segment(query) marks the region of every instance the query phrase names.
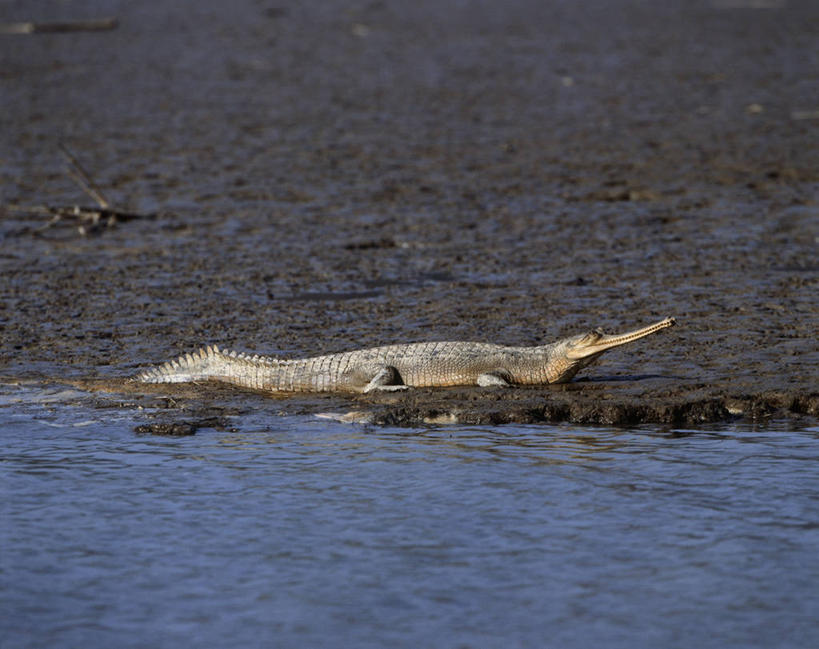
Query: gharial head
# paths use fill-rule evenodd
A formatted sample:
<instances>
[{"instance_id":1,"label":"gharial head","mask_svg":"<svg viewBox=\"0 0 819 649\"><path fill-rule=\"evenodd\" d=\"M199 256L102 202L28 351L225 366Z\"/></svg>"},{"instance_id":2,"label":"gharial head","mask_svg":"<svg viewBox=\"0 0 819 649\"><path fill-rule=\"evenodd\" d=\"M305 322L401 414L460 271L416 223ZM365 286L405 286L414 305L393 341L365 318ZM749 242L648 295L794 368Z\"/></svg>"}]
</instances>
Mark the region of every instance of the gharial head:
<instances>
[{"instance_id":1,"label":"gharial head","mask_svg":"<svg viewBox=\"0 0 819 649\"><path fill-rule=\"evenodd\" d=\"M590 332L571 337L559 342L555 350L556 354L553 363L554 374L549 381L559 383L569 381L581 369L593 362L605 351L631 342L652 334L668 327L674 326L676 321L673 317L668 317L647 327L616 335L607 335L599 328Z\"/></svg>"}]
</instances>

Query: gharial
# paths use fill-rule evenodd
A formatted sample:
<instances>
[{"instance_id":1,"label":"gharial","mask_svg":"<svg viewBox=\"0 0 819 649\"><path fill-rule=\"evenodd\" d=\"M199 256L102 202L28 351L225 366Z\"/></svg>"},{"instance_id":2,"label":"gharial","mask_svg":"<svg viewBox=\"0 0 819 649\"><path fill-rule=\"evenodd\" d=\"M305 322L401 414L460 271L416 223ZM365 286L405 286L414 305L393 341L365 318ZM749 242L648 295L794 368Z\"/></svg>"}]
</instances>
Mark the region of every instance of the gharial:
<instances>
[{"instance_id":1,"label":"gharial","mask_svg":"<svg viewBox=\"0 0 819 649\"><path fill-rule=\"evenodd\" d=\"M412 387L452 386L461 385L498 386L564 383L571 380L577 372L594 361L605 351L639 339L674 325L674 318L668 317L646 327L618 335L606 335L599 329L542 346L515 347L473 342L437 342L397 344L301 359L288 360L224 351L213 345L140 373L135 380L151 383L170 383L215 380L257 390L296 392L362 392L403 390Z\"/></svg>"}]
</instances>

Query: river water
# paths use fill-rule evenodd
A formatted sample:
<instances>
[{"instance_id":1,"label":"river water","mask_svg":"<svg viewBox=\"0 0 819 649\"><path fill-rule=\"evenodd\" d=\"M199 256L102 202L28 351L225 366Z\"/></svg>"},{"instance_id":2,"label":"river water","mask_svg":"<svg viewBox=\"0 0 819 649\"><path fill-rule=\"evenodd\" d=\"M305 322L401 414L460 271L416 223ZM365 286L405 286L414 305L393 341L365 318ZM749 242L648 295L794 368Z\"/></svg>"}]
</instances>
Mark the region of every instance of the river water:
<instances>
[{"instance_id":1,"label":"river water","mask_svg":"<svg viewBox=\"0 0 819 649\"><path fill-rule=\"evenodd\" d=\"M176 438L136 435L134 428L144 414L134 409L93 409L73 390L6 385L0 390L1 646L5 649L28 647L631 647L805 647L819 644L819 429L726 427L710 430L584 429L568 426L435 427L418 429L371 428L306 417L240 417L230 422L232 430L200 429L195 436Z\"/></svg>"}]
</instances>

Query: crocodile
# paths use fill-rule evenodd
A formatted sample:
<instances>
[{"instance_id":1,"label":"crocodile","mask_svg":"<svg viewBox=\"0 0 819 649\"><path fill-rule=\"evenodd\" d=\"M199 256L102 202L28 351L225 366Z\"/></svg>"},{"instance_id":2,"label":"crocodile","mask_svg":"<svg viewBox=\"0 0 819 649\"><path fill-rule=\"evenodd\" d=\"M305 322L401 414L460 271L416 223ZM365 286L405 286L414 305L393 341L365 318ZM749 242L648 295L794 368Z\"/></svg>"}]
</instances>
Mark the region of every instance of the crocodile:
<instances>
[{"instance_id":1,"label":"crocodile","mask_svg":"<svg viewBox=\"0 0 819 649\"><path fill-rule=\"evenodd\" d=\"M668 317L651 325L618 335L608 335L598 329L542 346L517 347L475 342L428 342L390 345L300 359L288 360L223 350L212 345L141 373L134 379L149 383L170 383L214 380L256 390L282 392L353 392L394 391L417 387L431 387L465 385L492 386L528 385L568 382L582 369L594 361L605 351L639 339L674 325L676 319Z\"/></svg>"}]
</instances>

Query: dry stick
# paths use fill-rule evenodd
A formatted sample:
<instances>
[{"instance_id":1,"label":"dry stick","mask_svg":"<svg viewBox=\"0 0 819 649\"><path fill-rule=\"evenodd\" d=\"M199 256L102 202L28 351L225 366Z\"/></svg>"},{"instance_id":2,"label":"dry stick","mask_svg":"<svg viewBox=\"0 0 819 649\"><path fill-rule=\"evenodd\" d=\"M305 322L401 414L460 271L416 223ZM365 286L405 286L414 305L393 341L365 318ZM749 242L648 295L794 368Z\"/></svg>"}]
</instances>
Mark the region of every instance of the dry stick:
<instances>
[{"instance_id":1,"label":"dry stick","mask_svg":"<svg viewBox=\"0 0 819 649\"><path fill-rule=\"evenodd\" d=\"M76 183L104 209L110 209L110 203L101 191L92 180L88 174L81 166L76 158L63 143L59 143L58 146L61 152L66 159L70 167L68 174Z\"/></svg>"},{"instance_id":2,"label":"dry stick","mask_svg":"<svg viewBox=\"0 0 819 649\"><path fill-rule=\"evenodd\" d=\"M36 23L30 22L4 23L0 24L0 33L14 34L52 33L65 32L90 31L103 31L115 29L118 25L117 18L104 18L106 19L83 21L59 22Z\"/></svg>"}]
</instances>

